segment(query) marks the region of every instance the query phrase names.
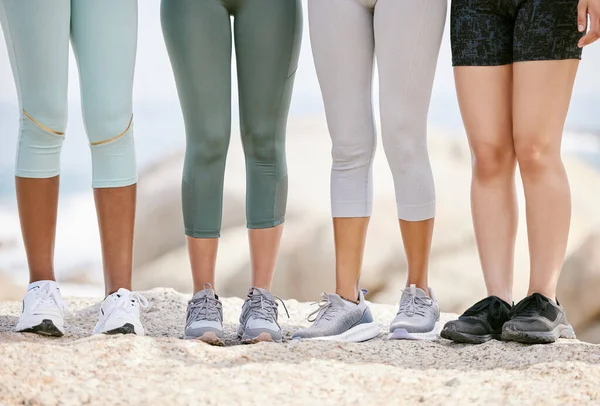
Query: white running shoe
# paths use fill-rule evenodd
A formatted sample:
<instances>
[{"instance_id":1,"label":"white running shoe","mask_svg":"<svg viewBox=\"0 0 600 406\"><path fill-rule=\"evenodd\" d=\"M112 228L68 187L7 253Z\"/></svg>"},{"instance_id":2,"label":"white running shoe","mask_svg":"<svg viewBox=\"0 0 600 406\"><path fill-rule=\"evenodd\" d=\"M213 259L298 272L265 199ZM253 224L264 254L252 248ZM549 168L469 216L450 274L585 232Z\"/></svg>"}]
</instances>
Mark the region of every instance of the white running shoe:
<instances>
[{"instance_id":1,"label":"white running shoe","mask_svg":"<svg viewBox=\"0 0 600 406\"><path fill-rule=\"evenodd\" d=\"M22 313L16 327L16 332L29 332L43 335L61 337L64 333L64 315L66 308L56 281L43 280L31 283L26 294L23 299L23 306Z\"/></svg>"},{"instance_id":2,"label":"white running shoe","mask_svg":"<svg viewBox=\"0 0 600 406\"><path fill-rule=\"evenodd\" d=\"M118 291L106 297L100 307L99 320L94 329L92 334L135 334L140 336L144 336L144 329L140 320L140 308L144 308L148 307L148 300L142 295L136 292L132 292L121 287Z\"/></svg>"}]
</instances>

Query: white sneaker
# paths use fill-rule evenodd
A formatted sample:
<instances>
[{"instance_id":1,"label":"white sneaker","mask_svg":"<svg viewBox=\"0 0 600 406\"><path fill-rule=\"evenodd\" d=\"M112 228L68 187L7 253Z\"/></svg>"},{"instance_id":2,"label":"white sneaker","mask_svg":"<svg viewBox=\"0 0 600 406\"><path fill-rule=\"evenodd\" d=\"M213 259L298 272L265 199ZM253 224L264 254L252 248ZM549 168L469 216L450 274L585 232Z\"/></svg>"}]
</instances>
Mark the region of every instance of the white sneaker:
<instances>
[{"instance_id":1,"label":"white sneaker","mask_svg":"<svg viewBox=\"0 0 600 406\"><path fill-rule=\"evenodd\" d=\"M140 336L144 336L144 330L140 320L140 307L144 308L148 307L148 302L146 298L137 292L132 292L121 287L118 291L106 297L100 307L99 320L94 329L92 334L135 334Z\"/></svg>"},{"instance_id":2,"label":"white sneaker","mask_svg":"<svg viewBox=\"0 0 600 406\"><path fill-rule=\"evenodd\" d=\"M38 281L30 284L27 292L23 299L23 306L22 313L16 327L16 332L29 332L44 335L61 337L64 333L64 313L66 308L56 281L44 281Z\"/></svg>"}]
</instances>

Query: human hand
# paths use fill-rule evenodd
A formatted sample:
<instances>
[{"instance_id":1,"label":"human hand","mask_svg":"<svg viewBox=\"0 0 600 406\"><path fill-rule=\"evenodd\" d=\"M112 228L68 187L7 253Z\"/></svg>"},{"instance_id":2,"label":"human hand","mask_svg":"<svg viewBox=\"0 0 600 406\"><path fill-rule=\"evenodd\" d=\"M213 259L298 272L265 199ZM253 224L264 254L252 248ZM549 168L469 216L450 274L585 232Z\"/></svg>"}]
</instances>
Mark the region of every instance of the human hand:
<instances>
[{"instance_id":1,"label":"human hand","mask_svg":"<svg viewBox=\"0 0 600 406\"><path fill-rule=\"evenodd\" d=\"M578 47L582 48L594 42L600 38L600 0L579 0L578 9L578 28L579 32L585 32L587 26L588 14L590 18L589 30L586 35L582 37L578 43Z\"/></svg>"}]
</instances>

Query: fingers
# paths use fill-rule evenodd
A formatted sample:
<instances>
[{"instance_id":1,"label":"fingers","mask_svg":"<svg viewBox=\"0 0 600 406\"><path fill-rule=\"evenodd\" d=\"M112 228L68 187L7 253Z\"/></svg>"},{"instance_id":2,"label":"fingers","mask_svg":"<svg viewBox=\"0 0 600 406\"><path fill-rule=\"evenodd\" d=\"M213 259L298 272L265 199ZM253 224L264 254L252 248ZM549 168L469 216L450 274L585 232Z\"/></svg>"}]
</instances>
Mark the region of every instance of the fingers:
<instances>
[{"instance_id":1,"label":"fingers","mask_svg":"<svg viewBox=\"0 0 600 406\"><path fill-rule=\"evenodd\" d=\"M584 37L579 40L578 46L581 48L591 44L600 38L600 15L590 15L590 28L588 32Z\"/></svg>"},{"instance_id":2,"label":"fingers","mask_svg":"<svg viewBox=\"0 0 600 406\"><path fill-rule=\"evenodd\" d=\"M578 31L581 32L585 32L585 31L587 27L587 11L588 7L587 4L587 0L580 0L578 4Z\"/></svg>"}]
</instances>

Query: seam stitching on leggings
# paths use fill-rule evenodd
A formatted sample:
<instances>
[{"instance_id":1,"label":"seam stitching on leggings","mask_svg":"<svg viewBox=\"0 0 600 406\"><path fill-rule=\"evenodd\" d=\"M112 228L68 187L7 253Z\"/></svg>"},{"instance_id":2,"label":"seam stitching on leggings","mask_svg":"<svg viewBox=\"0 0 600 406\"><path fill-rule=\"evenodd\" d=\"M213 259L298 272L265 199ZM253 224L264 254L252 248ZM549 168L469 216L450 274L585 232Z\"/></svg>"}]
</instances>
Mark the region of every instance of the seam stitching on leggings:
<instances>
[{"instance_id":1,"label":"seam stitching on leggings","mask_svg":"<svg viewBox=\"0 0 600 406\"><path fill-rule=\"evenodd\" d=\"M37 126L43 130L57 136L64 137L65 132L59 132L52 129L43 124L38 121L23 109L22 110L23 114Z\"/></svg>"},{"instance_id":2,"label":"seam stitching on leggings","mask_svg":"<svg viewBox=\"0 0 600 406\"><path fill-rule=\"evenodd\" d=\"M133 121L133 114L132 114L129 122L128 125L125 130L116 136L111 138L107 140L95 142L90 142L91 147L92 146L96 146L106 144L115 141L120 138L124 136L130 129L132 125Z\"/></svg>"}]
</instances>

